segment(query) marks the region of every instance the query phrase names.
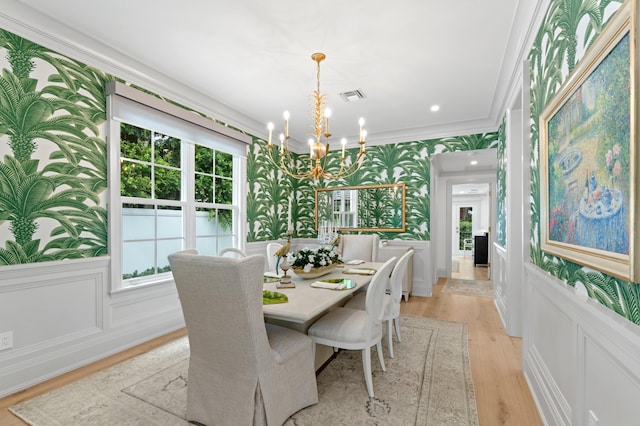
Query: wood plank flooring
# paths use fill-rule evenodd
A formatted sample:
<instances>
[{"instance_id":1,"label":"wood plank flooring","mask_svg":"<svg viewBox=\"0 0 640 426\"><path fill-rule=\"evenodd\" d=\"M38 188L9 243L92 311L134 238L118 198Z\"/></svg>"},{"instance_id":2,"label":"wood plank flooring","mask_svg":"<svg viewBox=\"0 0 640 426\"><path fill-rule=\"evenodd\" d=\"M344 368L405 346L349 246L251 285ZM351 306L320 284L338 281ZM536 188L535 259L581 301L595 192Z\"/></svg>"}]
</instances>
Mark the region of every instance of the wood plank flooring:
<instances>
[{"instance_id":1,"label":"wood plank flooring","mask_svg":"<svg viewBox=\"0 0 640 426\"><path fill-rule=\"evenodd\" d=\"M410 297L409 302L403 302L401 308L403 314L414 315L468 323L468 328L470 361L477 402L480 425L486 426L503 425L533 426L542 424L521 369L522 347L521 339L507 336L503 328L491 298L441 293L445 280L441 278L434 289L432 298ZM167 335L30 388L7 397L0 399L0 426L24 426L23 422L9 412L8 407L47 392L138 355L146 352L184 335L184 329ZM473 268L462 274L464 268L461 263L460 273L454 278L486 279L487 267Z\"/></svg>"},{"instance_id":2,"label":"wood plank flooring","mask_svg":"<svg viewBox=\"0 0 640 426\"><path fill-rule=\"evenodd\" d=\"M401 304L401 313L467 323L469 340L468 345L480 425L494 426L499 425L537 426L543 424L537 410L522 371L522 339L507 336L503 327L492 298L442 293L445 279L441 278L433 289L433 296L429 298L417 297L410 297L409 301ZM488 268L484 266L474 267L472 257L460 258L460 268L458 273L452 273L452 278L478 280L488 280Z\"/></svg>"}]
</instances>

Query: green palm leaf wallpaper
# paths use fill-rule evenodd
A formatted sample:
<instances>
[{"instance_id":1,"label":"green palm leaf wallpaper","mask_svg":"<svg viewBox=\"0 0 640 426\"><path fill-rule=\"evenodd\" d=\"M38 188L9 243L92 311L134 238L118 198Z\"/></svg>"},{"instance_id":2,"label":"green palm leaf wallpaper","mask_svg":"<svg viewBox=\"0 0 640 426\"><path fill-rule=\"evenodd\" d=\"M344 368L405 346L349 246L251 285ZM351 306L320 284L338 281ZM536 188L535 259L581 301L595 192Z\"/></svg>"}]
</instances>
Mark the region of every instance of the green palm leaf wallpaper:
<instances>
[{"instance_id":1,"label":"green palm leaf wallpaper","mask_svg":"<svg viewBox=\"0 0 640 426\"><path fill-rule=\"evenodd\" d=\"M430 216L430 157L435 153L494 148L498 148L498 131L489 133L437 139L405 142L368 147L365 162L359 172L348 178L331 182L307 180L297 180L286 177L280 172L276 173L273 167L262 153L266 149L266 142L254 138L248 162L250 189L248 205L248 242L265 241L285 238L289 196L292 201L292 218L295 237L315 237L315 187L353 186L392 183L406 183L406 232L395 232L379 233L382 239L429 240ZM308 164L308 155L299 155L297 159L300 165ZM358 147L347 151L347 155L355 157Z\"/></svg>"},{"instance_id":2,"label":"green palm leaf wallpaper","mask_svg":"<svg viewBox=\"0 0 640 426\"><path fill-rule=\"evenodd\" d=\"M64 56L8 32L0 29L0 48L8 62L3 64L0 79L0 216L0 236L4 246L0 248L0 265L27 263L104 255L107 250L107 213L101 198L106 188L107 165L105 137L100 134L99 127L105 120L104 84L108 77Z\"/></svg>"},{"instance_id":3,"label":"green palm leaf wallpaper","mask_svg":"<svg viewBox=\"0 0 640 426\"><path fill-rule=\"evenodd\" d=\"M542 252L540 248L540 191L538 151L539 147L539 130L538 126L540 113L578 62L584 52L597 36L610 17L619 7L622 2L613 0L552 0L529 54L531 87L531 144L530 148L531 166L531 233L530 237L531 253L531 262L572 286L583 288L590 297L633 323L640 325L640 285L631 284L620 279L608 276L571 262Z\"/></svg>"},{"instance_id":4,"label":"green palm leaf wallpaper","mask_svg":"<svg viewBox=\"0 0 640 426\"><path fill-rule=\"evenodd\" d=\"M506 122L504 117L498 131L497 166L497 178L496 195L497 207L496 230L496 242L506 248L507 243L506 236L506 222L507 218L506 197Z\"/></svg>"}]
</instances>

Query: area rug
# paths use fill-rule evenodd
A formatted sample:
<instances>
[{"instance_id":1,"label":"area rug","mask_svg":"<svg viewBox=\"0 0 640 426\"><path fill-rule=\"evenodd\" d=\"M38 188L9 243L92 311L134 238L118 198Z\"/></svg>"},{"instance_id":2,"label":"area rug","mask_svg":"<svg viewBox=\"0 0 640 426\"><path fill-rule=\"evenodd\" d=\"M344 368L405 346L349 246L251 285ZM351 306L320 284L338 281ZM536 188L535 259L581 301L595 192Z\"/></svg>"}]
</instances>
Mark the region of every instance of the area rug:
<instances>
[{"instance_id":1,"label":"area rug","mask_svg":"<svg viewBox=\"0 0 640 426\"><path fill-rule=\"evenodd\" d=\"M448 278L441 292L465 295L493 297L493 282L489 280L472 280Z\"/></svg>"},{"instance_id":2,"label":"area rug","mask_svg":"<svg viewBox=\"0 0 640 426\"><path fill-rule=\"evenodd\" d=\"M360 351L341 351L317 376L319 403L298 412L286 422L286 426L363 424L380 425L478 425L477 410L467 348L467 324L410 316L401 316L401 343L394 342L394 359L385 357L387 372L381 372L374 349L372 353L373 379L375 398L369 399L364 381ZM188 425L185 420L187 373L189 350L186 337L172 343L49 393L12 407L10 411L32 426L64 425Z\"/></svg>"}]
</instances>

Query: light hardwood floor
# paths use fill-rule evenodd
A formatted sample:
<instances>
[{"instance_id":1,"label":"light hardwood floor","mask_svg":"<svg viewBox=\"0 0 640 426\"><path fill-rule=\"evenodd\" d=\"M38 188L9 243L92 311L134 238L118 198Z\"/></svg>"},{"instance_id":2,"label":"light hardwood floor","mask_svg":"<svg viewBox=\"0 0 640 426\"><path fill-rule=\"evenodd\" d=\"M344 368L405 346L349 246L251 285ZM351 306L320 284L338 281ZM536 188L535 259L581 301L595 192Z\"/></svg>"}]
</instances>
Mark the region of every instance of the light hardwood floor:
<instances>
[{"instance_id":1,"label":"light hardwood floor","mask_svg":"<svg viewBox=\"0 0 640 426\"><path fill-rule=\"evenodd\" d=\"M433 296L429 298L411 297L408 302L401 305L401 312L405 314L429 317L467 323L468 333L468 344L472 374L475 389L480 425L523 425L543 425L522 371L522 340L506 335L492 298L441 293L445 280L441 278L433 289ZM489 280L489 269L485 266L473 267L473 257L456 257L459 261L459 272L452 274L452 278L475 280Z\"/></svg>"},{"instance_id":2,"label":"light hardwood floor","mask_svg":"<svg viewBox=\"0 0 640 426\"><path fill-rule=\"evenodd\" d=\"M458 265L458 271L456 271L452 268L451 278L459 279L480 280L489 280L489 268L486 266L473 266L473 258L470 254L466 256L454 256L452 261L456 261Z\"/></svg>"},{"instance_id":3,"label":"light hardwood floor","mask_svg":"<svg viewBox=\"0 0 640 426\"><path fill-rule=\"evenodd\" d=\"M417 297L411 296L408 302L402 302L402 314L422 316L467 323L468 329L470 361L476 396L480 426L506 425L541 425L542 423L521 370L521 360L522 354L521 339L509 337L505 333L491 298L441 293L445 280L441 279L435 287L432 298ZM8 412L8 407L47 392L162 345L185 334L183 329L46 382L0 400L0 426L24 426L23 422ZM471 264L472 269L456 277L470 279L486 279L488 268L474 268Z\"/></svg>"}]
</instances>

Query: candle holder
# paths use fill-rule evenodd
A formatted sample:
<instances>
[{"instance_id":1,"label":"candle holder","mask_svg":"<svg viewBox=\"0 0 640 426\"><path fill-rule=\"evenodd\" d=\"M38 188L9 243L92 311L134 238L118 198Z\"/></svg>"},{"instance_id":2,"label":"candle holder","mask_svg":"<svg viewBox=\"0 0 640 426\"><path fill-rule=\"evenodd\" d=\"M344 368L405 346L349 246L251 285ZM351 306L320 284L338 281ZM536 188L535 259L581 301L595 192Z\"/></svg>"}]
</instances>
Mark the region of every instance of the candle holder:
<instances>
[{"instance_id":1,"label":"candle holder","mask_svg":"<svg viewBox=\"0 0 640 426\"><path fill-rule=\"evenodd\" d=\"M335 240L338 235L338 229L334 221L329 221L324 220L318 229L318 234L317 238L319 243L321 247L326 247L330 245Z\"/></svg>"}]
</instances>

